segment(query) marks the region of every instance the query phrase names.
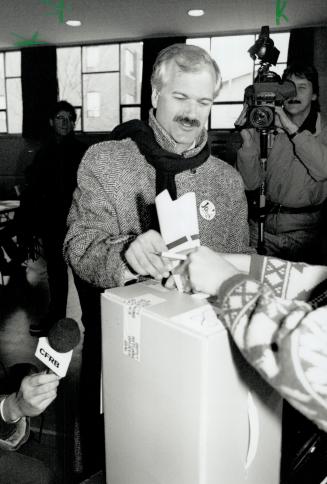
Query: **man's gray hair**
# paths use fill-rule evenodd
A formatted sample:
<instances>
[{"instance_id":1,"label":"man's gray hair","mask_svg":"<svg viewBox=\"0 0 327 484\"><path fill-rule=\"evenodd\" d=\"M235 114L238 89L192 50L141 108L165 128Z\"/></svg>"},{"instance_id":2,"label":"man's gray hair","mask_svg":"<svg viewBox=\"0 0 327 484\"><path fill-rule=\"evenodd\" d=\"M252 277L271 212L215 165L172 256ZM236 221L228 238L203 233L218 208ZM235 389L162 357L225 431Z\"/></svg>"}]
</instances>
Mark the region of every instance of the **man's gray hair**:
<instances>
[{"instance_id":1,"label":"man's gray hair","mask_svg":"<svg viewBox=\"0 0 327 484\"><path fill-rule=\"evenodd\" d=\"M216 97L221 86L221 76L219 68L215 60L203 49L197 46L186 44L174 44L160 51L154 64L151 79L152 88L157 90L159 93L164 83L164 76L167 65L171 60L174 60L180 69L185 72L195 72L201 70L205 65L213 68L216 78L216 86L214 96Z\"/></svg>"}]
</instances>

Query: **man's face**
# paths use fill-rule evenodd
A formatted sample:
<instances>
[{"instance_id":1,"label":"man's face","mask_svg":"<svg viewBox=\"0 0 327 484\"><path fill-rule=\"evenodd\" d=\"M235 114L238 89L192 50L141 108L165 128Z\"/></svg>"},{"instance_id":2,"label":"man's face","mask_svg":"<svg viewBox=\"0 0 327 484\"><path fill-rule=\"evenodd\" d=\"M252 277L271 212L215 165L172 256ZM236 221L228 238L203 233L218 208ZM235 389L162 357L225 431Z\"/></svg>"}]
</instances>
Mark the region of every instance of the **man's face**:
<instances>
[{"instance_id":1,"label":"man's face","mask_svg":"<svg viewBox=\"0 0 327 484\"><path fill-rule=\"evenodd\" d=\"M74 123L72 120L71 114L69 112L62 110L57 113L53 119L54 120L50 120L50 124L53 128L55 132L56 135L61 136L66 136L71 133L74 129Z\"/></svg>"},{"instance_id":2,"label":"man's face","mask_svg":"<svg viewBox=\"0 0 327 484\"><path fill-rule=\"evenodd\" d=\"M204 66L201 70L193 72L182 72L174 61L170 61L164 73L164 82L159 93L155 88L152 93L152 104L156 111L156 118L159 123L169 134L177 144L179 154L190 148L201 132L207 121L214 98L214 93L216 84L216 80L214 70L209 66Z\"/></svg>"},{"instance_id":3,"label":"man's face","mask_svg":"<svg viewBox=\"0 0 327 484\"><path fill-rule=\"evenodd\" d=\"M297 93L295 97L285 101L285 109L290 115L307 114L309 113L311 106L311 102L317 99L317 95L313 93L312 85L311 81L310 81L305 78L298 77L293 74L293 75L289 77L289 80L293 81L296 87Z\"/></svg>"}]
</instances>

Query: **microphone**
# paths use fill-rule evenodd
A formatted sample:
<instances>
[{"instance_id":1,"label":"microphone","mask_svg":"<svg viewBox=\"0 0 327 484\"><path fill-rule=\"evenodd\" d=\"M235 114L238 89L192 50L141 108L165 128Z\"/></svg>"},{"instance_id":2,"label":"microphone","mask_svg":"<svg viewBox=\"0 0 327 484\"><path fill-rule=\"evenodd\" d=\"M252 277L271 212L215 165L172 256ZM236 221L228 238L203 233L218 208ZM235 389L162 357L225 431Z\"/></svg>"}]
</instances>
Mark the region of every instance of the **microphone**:
<instances>
[{"instance_id":1,"label":"microphone","mask_svg":"<svg viewBox=\"0 0 327 484\"><path fill-rule=\"evenodd\" d=\"M48 337L43 337L39 338L38 344L36 349L35 356L42 362L52 371L60 377L64 377L66 374L72 357L73 349L80 341L81 334L77 322L71 318L63 318L56 322L49 331Z\"/></svg>"}]
</instances>

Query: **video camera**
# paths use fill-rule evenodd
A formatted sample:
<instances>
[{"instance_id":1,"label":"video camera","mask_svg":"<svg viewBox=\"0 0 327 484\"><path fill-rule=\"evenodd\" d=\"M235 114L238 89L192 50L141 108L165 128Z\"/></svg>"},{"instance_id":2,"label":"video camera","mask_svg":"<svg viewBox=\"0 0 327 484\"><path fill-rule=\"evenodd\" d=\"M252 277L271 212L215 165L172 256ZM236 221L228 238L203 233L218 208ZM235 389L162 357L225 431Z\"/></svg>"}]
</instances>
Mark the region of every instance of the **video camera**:
<instances>
[{"instance_id":1,"label":"video camera","mask_svg":"<svg viewBox=\"0 0 327 484\"><path fill-rule=\"evenodd\" d=\"M248 51L253 61L257 58L261 60L259 69L254 84L247 87L244 94L244 107L241 114L234 124L237 129L250 128L255 128L258 130L275 128L275 106L282 106L285 100L296 96L296 88L293 82L288 80L283 82L280 76L276 73L269 70L271 64L276 65L280 52L274 45L273 41L269 36L269 26L263 26L256 42Z\"/></svg>"}]
</instances>

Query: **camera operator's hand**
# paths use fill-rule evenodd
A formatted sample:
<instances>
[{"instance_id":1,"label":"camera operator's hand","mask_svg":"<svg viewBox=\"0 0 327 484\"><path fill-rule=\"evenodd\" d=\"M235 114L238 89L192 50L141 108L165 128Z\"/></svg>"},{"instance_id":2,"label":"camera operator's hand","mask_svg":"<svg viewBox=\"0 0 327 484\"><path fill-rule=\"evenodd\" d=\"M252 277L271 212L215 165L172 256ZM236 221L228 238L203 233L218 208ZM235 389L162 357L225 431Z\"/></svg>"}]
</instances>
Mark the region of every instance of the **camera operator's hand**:
<instances>
[{"instance_id":1,"label":"camera operator's hand","mask_svg":"<svg viewBox=\"0 0 327 484\"><path fill-rule=\"evenodd\" d=\"M275 123L278 128L278 124L280 123L280 127L284 129L288 135L290 135L294 133L298 130L298 126L291 121L282 107L276 105L275 110L276 115Z\"/></svg>"},{"instance_id":2,"label":"camera operator's hand","mask_svg":"<svg viewBox=\"0 0 327 484\"><path fill-rule=\"evenodd\" d=\"M242 129L240 132L241 136L243 140L243 147L248 148L246 147L251 147L255 142L256 131L254 128L251 128L247 129Z\"/></svg>"}]
</instances>

